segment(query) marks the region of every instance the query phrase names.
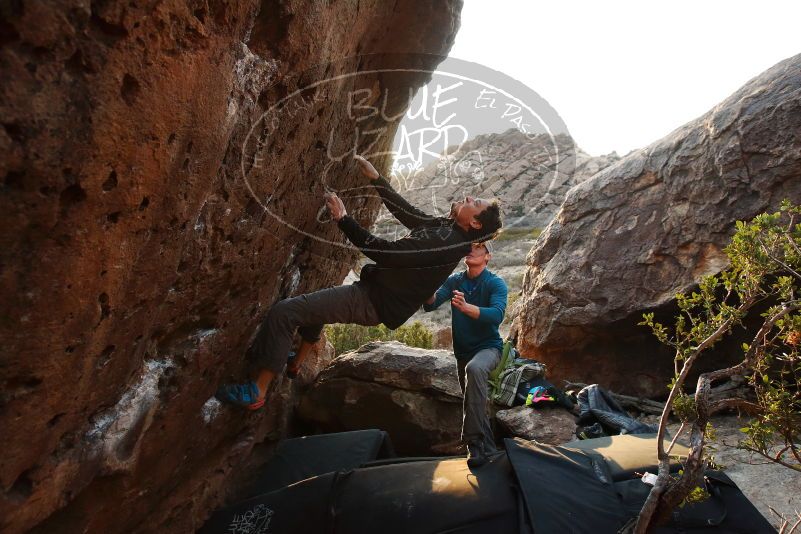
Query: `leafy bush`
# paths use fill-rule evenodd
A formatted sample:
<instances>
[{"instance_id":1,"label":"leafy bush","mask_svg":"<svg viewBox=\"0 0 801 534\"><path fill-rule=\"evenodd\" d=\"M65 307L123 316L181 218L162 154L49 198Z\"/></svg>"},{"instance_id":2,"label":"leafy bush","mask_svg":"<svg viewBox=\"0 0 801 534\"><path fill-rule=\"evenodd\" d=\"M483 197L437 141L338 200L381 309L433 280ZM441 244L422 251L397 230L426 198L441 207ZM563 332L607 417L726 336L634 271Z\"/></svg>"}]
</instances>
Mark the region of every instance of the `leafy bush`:
<instances>
[{"instance_id":1,"label":"leafy bush","mask_svg":"<svg viewBox=\"0 0 801 534\"><path fill-rule=\"evenodd\" d=\"M409 346L430 349L433 343L433 333L418 320L408 325L403 325L394 331L381 324L377 326L364 326L352 324L338 324L326 325L325 332L327 338L335 348L336 355L351 351L371 341L385 341L396 340Z\"/></svg>"},{"instance_id":2,"label":"leafy bush","mask_svg":"<svg viewBox=\"0 0 801 534\"><path fill-rule=\"evenodd\" d=\"M543 230L539 228L532 228L514 227L512 228L506 228L501 231L495 241L508 241L524 239L535 239L539 237Z\"/></svg>"},{"instance_id":3,"label":"leafy bush","mask_svg":"<svg viewBox=\"0 0 801 534\"><path fill-rule=\"evenodd\" d=\"M697 494L705 463L704 446L709 436L709 416L719 410L732 407L743 408L755 413L755 420L742 431L748 436L738 445L773 462L801 472L801 341L801 225L801 208L784 201L779 212L759 215L749 222L738 221L735 234L725 250L732 266L720 274L703 278L697 292L676 295L679 312L674 325L664 325L655 321L653 313L645 314L643 324L649 326L659 340L675 349L676 371L660 422L657 443L660 464L658 478L641 512L634 533L643 533L667 518L675 506ZM742 359L736 366L700 374L694 394L685 394L683 387L692 366L700 356L736 327L746 326L745 317L756 315L756 310L766 307L758 319L759 329L751 329L752 340L741 347ZM672 411L683 423L676 437L689 430L691 445L684 470L676 480L670 476L667 460L671 449L665 450L663 438L668 417ZM713 388L724 391L729 383L736 384L745 380L752 386L756 402L737 397L716 399L711 395Z\"/></svg>"},{"instance_id":4,"label":"leafy bush","mask_svg":"<svg viewBox=\"0 0 801 534\"><path fill-rule=\"evenodd\" d=\"M394 334L394 339L409 346L430 349L433 343L433 333L418 320L409 325L403 325L391 333Z\"/></svg>"}]
</instances>

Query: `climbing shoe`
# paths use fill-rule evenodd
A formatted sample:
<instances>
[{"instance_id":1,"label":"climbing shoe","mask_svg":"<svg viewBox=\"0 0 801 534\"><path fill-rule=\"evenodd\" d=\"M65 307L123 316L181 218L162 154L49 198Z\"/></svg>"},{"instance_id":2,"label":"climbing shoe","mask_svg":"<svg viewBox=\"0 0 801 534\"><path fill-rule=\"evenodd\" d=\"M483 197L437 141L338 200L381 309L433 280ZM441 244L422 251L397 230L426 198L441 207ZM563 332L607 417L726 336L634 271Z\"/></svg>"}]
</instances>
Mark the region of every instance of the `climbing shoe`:
<instances>
[{"instance_id":1,"label":"climbing shoe","mask_svg":"<svg viewBox=\"0 0 801 534\"><path fill-rule=\"evenodd\" d=\"M289 379L293 380L297 378L299 371L297 367L293 365L297 354L293 351L290 351L288 358L287 363L285 370L285 374Z\"/></svg>"},{"instance_id":2,"label":"climbing shoe","mask_svg":"<svg viewBox=\"0 0 801 534\"><path fill-rule=\"evenodd\" d=\"M480 467L486 463L488 459L488 457L485 451L482 443L478 442L467 443L467 465L471 468L476 468Z\"/></svg>"},{"instance_id":3,"label":"climbing shoe","mask_svg":"<svg viewBox=\"0 0 801 534\"><path fill-rule=\"evenodd\" d=\"M600 424L596 422L594 424L586 426L579 426L576 430L576 435L580 440L591 439L602 437L604 437L608 435Z\"/></svg>"},{"instance_id":4,"label":"climbing shoe","mask_svg":"<svg viewBox=\"0 0 801 534\"><path fill-rule=\"evenodd\" d=\"M226 384L221 386L214 395L218 400L224 403L231 404L245 408L249 410L255 410L260 408L265 404L265 399L259 399L259 388L255 382L250 382L246 384Z\"/></svg>"}]
</instances>

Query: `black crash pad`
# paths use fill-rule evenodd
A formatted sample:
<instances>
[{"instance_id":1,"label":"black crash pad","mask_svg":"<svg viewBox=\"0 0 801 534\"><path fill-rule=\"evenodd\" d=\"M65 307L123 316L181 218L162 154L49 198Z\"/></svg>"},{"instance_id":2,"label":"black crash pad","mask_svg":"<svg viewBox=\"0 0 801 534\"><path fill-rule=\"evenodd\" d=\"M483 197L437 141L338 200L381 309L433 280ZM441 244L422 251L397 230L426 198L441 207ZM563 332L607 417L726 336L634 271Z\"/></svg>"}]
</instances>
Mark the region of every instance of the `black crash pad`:
<instances>
[{"instance_id":1,"label":"black crash pad","mask_svg":"<svg viewBox=\"0 0 801 534\"><path fill-rule=\"evenodd\" d=\"M601 457L587 451L547 445L515 438L504 440L507 454L512 465L524 499L529 519L535 533L615 533L628 521L628 515L621 505L621 499L615 490L608 467Z\"/></svg>"},{"instance_id":2,"label":"black crash pad","mask_svg":"<svg viewBox=\"0 0 801 534\"><path fill-rule=\"evenodd\" d=\"M240 534L305 534L313 532L338 532L352 534L439 533L482 534L488 532L519 533L521 520L511 467L505 454L500 453L493 456L490 462L475 470L468 469L465 458L418 461L361 468L345 472L329 473L308 479L216 512L199 532L203 534L235 533Z\"/></svg>"},{"instance_id":3,"label":"black crash pad","mask_svg":"<svg viewBox=\"0 0 801 534\"><path fill-rule=\"evenodd\" d=\"M384 431L373 429L307 436L284 440L278 445L272 458L260 468L254 482L240 495L243 499L267 493L311 477L331 472L354 469L375 460L390 458L395 456L388 434Z\"/></svg>"}]
</instances>

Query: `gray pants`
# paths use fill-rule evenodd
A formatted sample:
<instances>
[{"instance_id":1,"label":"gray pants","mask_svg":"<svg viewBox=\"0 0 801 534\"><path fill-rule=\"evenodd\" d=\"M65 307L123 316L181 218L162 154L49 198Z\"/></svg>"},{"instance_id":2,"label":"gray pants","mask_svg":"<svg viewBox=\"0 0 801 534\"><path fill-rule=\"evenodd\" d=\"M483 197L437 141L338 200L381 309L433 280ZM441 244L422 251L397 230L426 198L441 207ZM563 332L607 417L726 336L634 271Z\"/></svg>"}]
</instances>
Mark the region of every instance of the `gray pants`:
<instances>
[{"instance_id":1,"label":"gray pants","mask_svg":"<svg viewBox=\"0 0 801 534\"><path fill-rule=\"evenodd\" d=\"M319 340L324 325L333 323L356 324L367 326L375 326L381 322L368 294L367 289L362 286L353 284L334 287L279 301L269 310L251 347L254 363L257 368L280 373L287 361L296 327L303 340L314 343Z\"/></svg>"},{"instance_id":2,"label":"gray pants","mask_svg":"<svg viewBox=\"0 0 801 534\"><path fill-rule=\"evenodd\" d=\"M494 452L496 448L487 410L487 404L489 388L488 375L499 363L501 356L501 351L496 348L481 349L470 360L457 360L458 373L460 385L464 396L463 407L462 441L465 443L482 442L487 453Z\"/></svg>"}]
</instances>

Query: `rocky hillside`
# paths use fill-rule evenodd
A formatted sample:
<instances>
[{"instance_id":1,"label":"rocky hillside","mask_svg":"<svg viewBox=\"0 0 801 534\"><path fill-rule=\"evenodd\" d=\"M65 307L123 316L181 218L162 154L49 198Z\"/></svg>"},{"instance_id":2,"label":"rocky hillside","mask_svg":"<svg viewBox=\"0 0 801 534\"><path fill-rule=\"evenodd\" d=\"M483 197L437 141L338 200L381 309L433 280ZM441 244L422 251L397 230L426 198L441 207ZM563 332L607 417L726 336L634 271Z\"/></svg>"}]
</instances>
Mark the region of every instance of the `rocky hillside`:
<instances>
[{"instance_id":1,"label":"rocky hillside","mask_svg":"<svg viewBox=\"0 0 801 534\"><path fill-rule=\"evenodd\" d=\"M110 2L11 2L0 8L0 149L0 299L3 303L0 420L3 448L0 458L0 529L4 532L192 532L220 501L256 443L281 436L295 396L284 384L261 417L235 413L207 401L221 380L244 374L244 353L264 313L277 299L341 282L356 256L338 247L342 233L317 218L326 175L336 189L349 189L361 182L350 157L353 151L389 149L399 119L353 116L346 100L356 90L385 105L385 118L403 113L410 90L420 87L454 41L462 1L402 1L389 10L383 2L339 2L287 0ZM367 224L377 215L377 200L344 199L350 211ZM365 130L380 132L377 139L356 137ZM388 159L375 158L378 168L387 171ZM383 75L377 70L408 69Z\"/></svg>"},{"instance_id":2,"label":"rocky hillside","mask_svg":"<svg viewBox=\"0 0 801 534\"><path fill-rule=\"evenodd\" d=\"M434 213L447 215L452 202L463 198L467 195L500 199L507 226L521 228L544 228L555 214L569 189L620 159L616 153L595 157L590 156L576 146L569 136L562 134L553 137L543 134L530 137L516 129L510 129L503 133L479 135L459 147L453 147L438 160L412 173L395 172L392 182L414 205L424 206ZM389 228L395 221L386 210L382 210L377 222L379 230Z\"/></svg>"},{"instance_id":3,"label":"rocky hillside","mask_svg":"<svg viewBox=\"0 0 801 534\"><path fill-rule=\"evenodd\" d=\"M570 190L561 208L527 257L529 267L524 279L519 335L522 354L547 362L553 377L596 382L616 391L664 396L666 384L673 371L672 353L658 344L647 329L636 326L645 311L655 311L665 318L675 314L675 293L691 289L703 275L719 272L728 265L723 250L735 228L735 221L749 219L761 212L777 208L783 198L801 204L801 55L785 60L754 79L712 110L645 148L633 153ZM728 355L723 345L716 358L707 358L699 363L718 368L736 357L738 344Z\"/></svg>"}]
</instances>

